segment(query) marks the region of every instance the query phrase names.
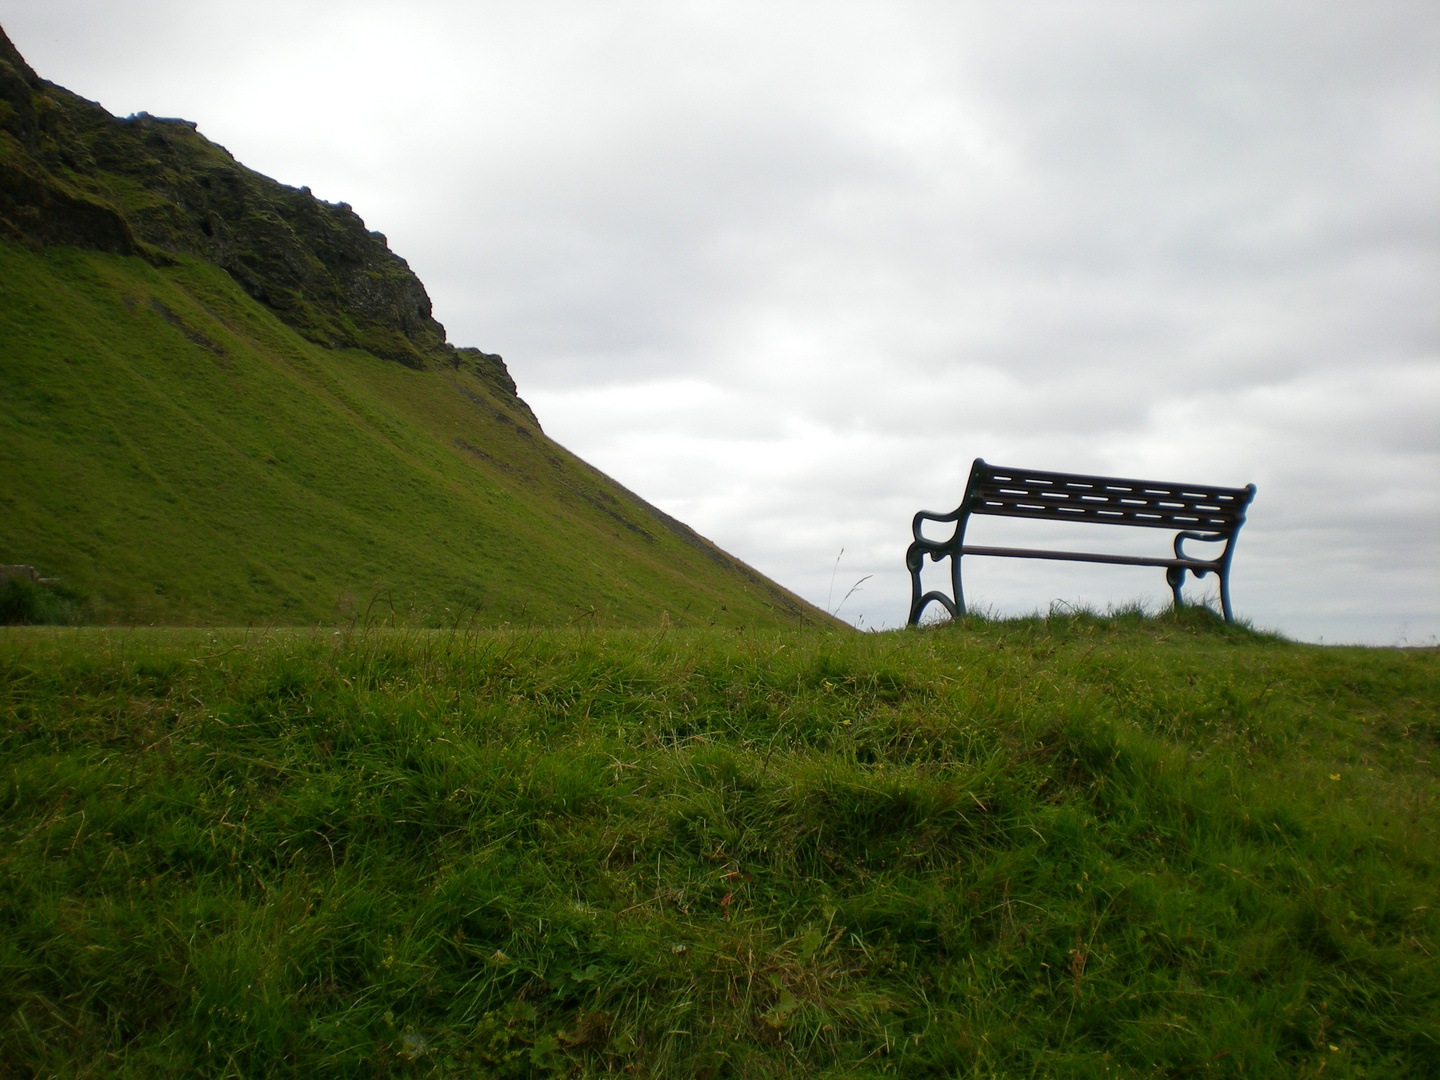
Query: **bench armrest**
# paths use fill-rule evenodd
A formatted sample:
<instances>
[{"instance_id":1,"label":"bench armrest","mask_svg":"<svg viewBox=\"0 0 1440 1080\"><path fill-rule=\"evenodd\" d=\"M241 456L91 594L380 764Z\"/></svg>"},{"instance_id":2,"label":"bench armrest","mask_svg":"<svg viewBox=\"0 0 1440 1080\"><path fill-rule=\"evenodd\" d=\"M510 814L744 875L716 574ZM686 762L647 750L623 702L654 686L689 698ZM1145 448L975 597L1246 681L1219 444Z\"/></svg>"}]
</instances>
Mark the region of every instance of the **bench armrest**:
<instances>
[{"instance_id":1,"label":"bench armrest","mask_svg":"<svg viewBox=\"0 0 1440 1080\"><path fill-rule=\"evenodd\" d=\"M962 515L962 511L958 509L947 514L943 514L922 510L915 514L912 521L912 530L913 538L917 541L933 543L923 536L921 532L921 522L927 520L942 523L959 521Z\"/></svg>"},{"instance_id":2,"label":"bench armrest","mask_svg":"<svg viewBox=\"0 0 1440 1080\"><path fill-rule=\"evenodd\" d=\"M1176 534L1173 544L1174 553L1178 559L1187 559L1204 562L1209 561L1217 563L1224 559L1229 549L1229 543L1233 541L1234 533L1227 533L1205 532L1189 530L1185 530ZM1199 560L1193 555L1188 555L1183 549L1183 543L1186 539L1202 542L1227 542L1226 551L1213 560ZM1204 571L1193 571L1199 576L1203 575Z\"/></svg>"}]
</instances>

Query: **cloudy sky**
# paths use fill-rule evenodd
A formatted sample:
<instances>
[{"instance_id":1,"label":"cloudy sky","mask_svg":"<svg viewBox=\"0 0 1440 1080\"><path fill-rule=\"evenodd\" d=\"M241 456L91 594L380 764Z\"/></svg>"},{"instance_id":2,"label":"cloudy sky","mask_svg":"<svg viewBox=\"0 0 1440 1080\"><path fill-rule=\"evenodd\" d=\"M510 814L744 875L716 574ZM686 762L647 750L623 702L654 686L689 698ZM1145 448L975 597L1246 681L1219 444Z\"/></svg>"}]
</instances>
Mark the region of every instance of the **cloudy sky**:
<instances>
[{"instance_id":1,"label":"cloudy sky","mask_svg":"<svg viewBox=\"0 0 1440 1080\"><path fill-rule=\"evenodd\" d=\"M186 117L254 169L354 207L422 276L453 342L501 352L550 435L812 602L839 610L865 628L903 623L909 590L901 562L913 511L953 509L974 456L1003 464L1260 488L1237 550L1232 592L1241 615L1305 640L1434 643L1440 630L1440 8L1432 0L1155 2L988 0L780 3L412 0L0 0L0 23L39 72L112 110ZM997 612L1168 598L1159 570L967 558L967 594ZM972 541L1162 551L1165 533L976 519Z\"/></svg>"}]
</instances>

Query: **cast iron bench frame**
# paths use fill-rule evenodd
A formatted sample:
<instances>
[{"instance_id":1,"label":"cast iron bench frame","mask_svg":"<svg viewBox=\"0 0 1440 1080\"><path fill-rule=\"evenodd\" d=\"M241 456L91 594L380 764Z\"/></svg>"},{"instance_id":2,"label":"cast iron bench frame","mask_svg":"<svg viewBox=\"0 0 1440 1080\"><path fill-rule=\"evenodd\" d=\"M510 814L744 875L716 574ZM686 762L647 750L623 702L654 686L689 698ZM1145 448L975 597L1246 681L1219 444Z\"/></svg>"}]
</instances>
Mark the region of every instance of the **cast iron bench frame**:
<instances>
[{"instance_id":1,"label":"cast iron bench frame","mask_svg":"<svg viewBox=\"0 0 1440 1080\"><path fill-rule=\"evenodd\" d=\"M1234 622L1229 594L1229 569L1236 538L1256 489L1254 483L1242 488L1160 482L1000 467L975 459L962 503L953 513L941 514L922 510L914 515L906 562L913 583L908 625L916 626L925 607L932 601L941 603L953 618L966 613L961 578L961 557L967 555L997 556L1163 567L1177 607L1182 606L1181 587L1187 570L1199 578L1216 573L1225 622ZM1168 558L969 545L963 543L968 520L972 514L1098 523L1179 530L1173 540L1174 558ZM920 570L927 554L933 562L950 557L953 600L940 591L921 593ZM1185 540L1226 543L1221 555L1211 561L1186 555L1182 546ZM943 523L956 522L954 534L943 541L923 537L920 526L926 520Z\"/></svg>"}]
</instances>

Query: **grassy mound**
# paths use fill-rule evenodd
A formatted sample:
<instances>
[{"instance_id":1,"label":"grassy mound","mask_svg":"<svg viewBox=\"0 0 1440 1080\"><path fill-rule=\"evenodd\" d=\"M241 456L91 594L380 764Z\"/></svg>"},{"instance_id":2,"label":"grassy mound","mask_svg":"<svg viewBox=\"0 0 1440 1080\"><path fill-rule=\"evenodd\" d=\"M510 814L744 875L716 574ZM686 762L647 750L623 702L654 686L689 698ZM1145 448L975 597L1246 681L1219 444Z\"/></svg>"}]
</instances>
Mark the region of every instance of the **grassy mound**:
<instances>
[{"instance_id":1,"label":"grassy mound","mask_svg":"<svg viewBox=\"0 0 1440 1080\"><path fill-rule=\"evenodd\" d=\"M1435 1076L1440 1069L1435 770L1440 654L1293 645L1186 612L1170 617L1034 619L878 635L719 631L374 632L0 631L3 828L0 1057L14 1075L580 1076L622 1071L649 1076Z\"/></svg>"}]
</instances>

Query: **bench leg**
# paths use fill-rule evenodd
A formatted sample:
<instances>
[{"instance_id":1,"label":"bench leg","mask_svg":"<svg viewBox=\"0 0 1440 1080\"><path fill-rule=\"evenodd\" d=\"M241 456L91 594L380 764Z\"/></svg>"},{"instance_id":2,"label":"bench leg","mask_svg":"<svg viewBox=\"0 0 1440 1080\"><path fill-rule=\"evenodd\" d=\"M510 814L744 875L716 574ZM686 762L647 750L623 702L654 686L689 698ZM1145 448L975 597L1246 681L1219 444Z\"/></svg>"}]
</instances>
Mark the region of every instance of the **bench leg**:
<instances>
[{"instance_id":1,"label":"bench leg","mask_svg":"<svg viewBox=\"0 0 1440 1080\"><path fill-rule=\"evenodd\" d=\"M966 612L960 566L961 552L969 514L959 512L955 534L941 545L932 546L920 539L919 524L921 515L917 515L914 527L916 539L907 550L906 561L912 580L912 598L907 626L917 626L924 607L932 600L941 603L953 619L963 616ZM951 561L951 576L953 600L937 590L921 595L921 569L927 555L934 563L947 556Z\"/></svg>"},{"instance_id":2,"label":"bench leg","mask_svg":"<svg viewBox=\"0 0 1440 1080\"><path fill-rule=\"evenodd\" d=\"M944 607L953 619L957 617L957 613L955 607L949 598L939 591L931 591L920 598L917 604L912 607L911 615L908 625L913 626L917 625L924 606L933 601Z\"/></svg>"},{"instance_id":3,"label":"bench leg","mask_svg":"<svg viewBox=\"0 0 1440 1080\"><path fill-rule=\"evenodd\" d=\"M1197 571L1197 578L1213 571L1218 578L1220 598L1224 620L1228 624L1233 624L1234 620L1229 594L1228 567L1211 571ZM1167 582L1170 584L1174 598L1174 604L1177 609L1183 606L1180 587L1186 573L1185 568L1171 568L1166 571Z\"/></svg>"},{"instance_id":4,"label":"bench leg","mask_svg":"<svg viewBox=\"0 0 1440 1080\"><path fill-rule=\"evenodd\" d=\"M923 604L921 589L921 567L923 563L924 555L923 551L917 551L914 546L907 552L906 559L912 582L912 596L907 625L912 626L917 625Z\"/></svg>"},{"instance_id":5,"label":"bench leg","mask_svg":"<svg viewBox=\"0 0 1440 1080\"><path fill-rule=\"evenodd\" d=\"M912 597L907 625L916 626L925 606L932 601L940 603L947 611L953 619L964 614L963 595L960 590L960 584L958 568L958 557L952 554L948 556L952 561L952 583L954 594L959 601L958 610L956 603L939 591L933 591L921 595L921 568L926 553L912 548L907 554L907 564L912 580Z\"/></svg>"},{"instance_id":6,"label":"bench leg","mask_svg":"<svg viewBox=\"0 0 1440 1080\"><path fill-rule=\"evenodd\" d=\"M1184 606L1181 590L1186 570L1182 567L1171 567L1166 569L1166 579L1172 590L1174 607L1178 609Z\"/></svg>"}]
</instances>

